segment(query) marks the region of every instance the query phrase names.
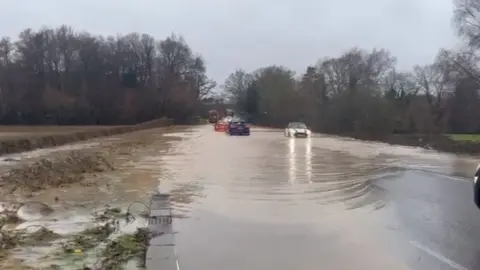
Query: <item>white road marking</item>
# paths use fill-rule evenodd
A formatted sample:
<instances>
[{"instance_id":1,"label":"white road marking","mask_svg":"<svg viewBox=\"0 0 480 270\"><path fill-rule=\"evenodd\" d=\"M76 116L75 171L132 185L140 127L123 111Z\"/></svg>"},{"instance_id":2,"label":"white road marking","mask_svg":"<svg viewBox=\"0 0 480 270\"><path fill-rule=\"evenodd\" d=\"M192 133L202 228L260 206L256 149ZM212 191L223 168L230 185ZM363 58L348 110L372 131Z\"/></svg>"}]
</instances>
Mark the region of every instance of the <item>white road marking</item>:
<instances>
[{"instance_id":1,"label":"white road marking","mask_svg":"<svg viewBox=\"0 0 480 270\"><path fill-rule=\"evenodd\" d=\"M470 178L464 178L446 175L441 174L437 174L444 178L456 181L467 182L471 182Z\"/></svg>"},{"instance_id":2,"label":"white road marking","mask_svg":"<svg viewBox=\"0 0 480 270\"><path fill-rule=\"evenodd\" d=\"M174 250L175 258L176 266L176 270L180 270L180 268L179 264L177 250L175 245Z\"/></svg>"},{"instance_id":3,"label":"white road marking","mask_svg":"<svg viewBox=\"0 0 480 270\"><path fill-rule=\"evenodd\" d=\"M415 167L408 168L410 167L405 167L405 168L413 171L417 171L422 172L428 174L434 174L443 178L457 181L466 182L471 182L470 178L454 176L439 172L431 171L423 169L413 168Z\"/></svg>"},{"instance_id":4,"label":"white road marking","mask_svg":"<svg viewBox=\"0 0 480 270\"><path fill-rule=\"evenodd\" d=\"M453 269L460 270L468 270L468 269L457 263L449 259L437 252L427 247L426 247L419 243L415 241L409 241L412 245L428 254L442 262L448 265Z\"/></svg>"}]
</instances>

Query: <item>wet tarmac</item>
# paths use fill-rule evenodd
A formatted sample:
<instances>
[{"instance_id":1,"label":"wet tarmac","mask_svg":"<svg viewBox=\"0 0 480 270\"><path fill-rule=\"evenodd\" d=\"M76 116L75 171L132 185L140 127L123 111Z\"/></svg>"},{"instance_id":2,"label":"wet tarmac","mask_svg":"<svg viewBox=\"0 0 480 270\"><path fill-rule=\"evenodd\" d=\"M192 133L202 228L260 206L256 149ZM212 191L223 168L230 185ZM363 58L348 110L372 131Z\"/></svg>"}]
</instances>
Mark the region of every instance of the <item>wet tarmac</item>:
<instances>
[{"instance_id":1,"label":"wet tarmac","mask_svg":"<svg viewBox=\"0 0 480 270\"><path fill-rule=\"evenodd\" d=\"M200 126L186 132L169 135L183 137L159 160L165 170L161 177L160 192L172 192L174 213L183 217L175 221L176 243L180 268L200 270L225 269L233 270L256 269L269 270L368 269L469 270L480 269L480 210L473 205L471 176L479 160L471 157L462 157L425 150L318 135L305 139L285 138L281 130L254 128L250 137L231 137L213 130L212 126Z\"/></svg>"}]
</instances>

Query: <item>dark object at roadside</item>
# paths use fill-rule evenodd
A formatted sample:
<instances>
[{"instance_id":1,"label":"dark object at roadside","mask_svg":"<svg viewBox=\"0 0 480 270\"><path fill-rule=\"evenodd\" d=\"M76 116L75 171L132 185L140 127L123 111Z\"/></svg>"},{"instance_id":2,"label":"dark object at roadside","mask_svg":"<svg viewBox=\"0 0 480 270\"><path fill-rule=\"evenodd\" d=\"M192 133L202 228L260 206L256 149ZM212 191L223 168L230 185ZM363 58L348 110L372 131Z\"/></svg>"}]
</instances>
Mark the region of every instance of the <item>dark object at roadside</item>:
<instances>
[{"instance_id":1,"label":"dark object at roadside","mask_svg":"<svg viewBox=\"0 0 480 270\"><path fill-rule=\"evenodd\" d=\"M218 120L217 116L213 115L212 114L209 118L209 123L216 123Z\"/></svg>"},{"instance_id":2,"label":"dark object at roadside","mask_svg":"<svg viewBox=\"0 0 480 270\"><path fill-rule=\"evenodd\" d=\"M233 121L229 123L226 132L230 135L244 135L249 136L250 134L250 128L249 126L245 121L241 120L233 120Z\"/></svg>"},{"instance_id":3,"label":"dark object at roadside","mask_svg":"<svg viewBox=\"0 0 480 270\"><path fill-rule=\"evenodd\" d=\"M234 117L235 116L235 112L234 111L230 109L226 109L225 111L225 115L227 116Z\"/></svg>"},{"instance_id":4,"label":"dark object at roadside","mask_svg":"<svg viewBox=\"0 0 480 270\"><path fill-rule=\"evenodd\" d=\"M474 176L473 191L474 189L474 201L477 207L480 208L480 183L478 178L480 177L480 164L477 168L476 172Z\"/></svg>"},{"instance_id":5,"label":"dark object at roadside","mask_svg":"<svg viewBox=\"0 0 480 270\"><path fill-rule=\"evenodd\" d=\"M211 110L209 113L209 123L217 123L217 122L219 119L219 113L215 110Z\"/></svg>"}]
</instances>

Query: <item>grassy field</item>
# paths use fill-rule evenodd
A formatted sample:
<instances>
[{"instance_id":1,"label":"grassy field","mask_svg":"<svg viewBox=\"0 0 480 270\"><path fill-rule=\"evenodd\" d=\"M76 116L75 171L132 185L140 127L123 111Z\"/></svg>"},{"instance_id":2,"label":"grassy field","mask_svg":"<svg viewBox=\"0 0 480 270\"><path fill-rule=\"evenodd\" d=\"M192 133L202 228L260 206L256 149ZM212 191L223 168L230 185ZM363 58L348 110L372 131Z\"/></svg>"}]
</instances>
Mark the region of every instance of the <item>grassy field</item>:
<instances>
[{"instance_id":1,"label":"grassy field","mask_svg":"<svg viewBox=\"0 0 480 270\"><path fill-rule=\"evenodd\" d=\"M60 134L76 132L83 131L89 131L103 129L108 128L108 126L0 126L0 138L13 138L26 137L56 134Z\"/></svg>"},{"instance_id":2,"label":"grassy field","mask_svg":"<svg viewBox=\"0 0 480 270\"><path fill-rule=\"evenodd\" d=\"M457 141L462 141L475 142L479 142L480 144L480 134L449 134L448 136L454 140Z\"/></svg>"}]
</instances>

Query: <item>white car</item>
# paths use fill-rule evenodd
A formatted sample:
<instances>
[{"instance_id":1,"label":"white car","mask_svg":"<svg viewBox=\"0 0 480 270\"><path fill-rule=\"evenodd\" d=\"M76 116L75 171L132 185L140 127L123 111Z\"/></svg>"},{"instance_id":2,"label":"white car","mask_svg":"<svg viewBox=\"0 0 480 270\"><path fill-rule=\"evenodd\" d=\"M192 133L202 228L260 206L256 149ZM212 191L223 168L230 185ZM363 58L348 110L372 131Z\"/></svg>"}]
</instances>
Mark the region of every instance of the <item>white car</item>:
<instances>
[{"instance_id":1,"label":"white car","mask_svg":"<svg viewBox=\"0 0 480 270\"><path fill-rule=\"evenodd\" d=\"M309 137L311 136L311 132L308 128L305 123L299 122L290 122L285 130L284 135L287 137Z\"/></svg>"}]
</instances>

